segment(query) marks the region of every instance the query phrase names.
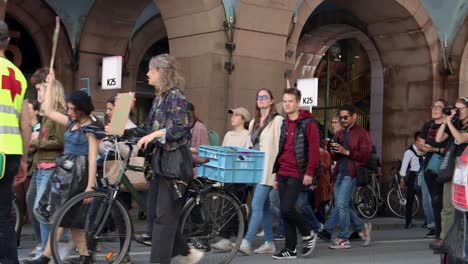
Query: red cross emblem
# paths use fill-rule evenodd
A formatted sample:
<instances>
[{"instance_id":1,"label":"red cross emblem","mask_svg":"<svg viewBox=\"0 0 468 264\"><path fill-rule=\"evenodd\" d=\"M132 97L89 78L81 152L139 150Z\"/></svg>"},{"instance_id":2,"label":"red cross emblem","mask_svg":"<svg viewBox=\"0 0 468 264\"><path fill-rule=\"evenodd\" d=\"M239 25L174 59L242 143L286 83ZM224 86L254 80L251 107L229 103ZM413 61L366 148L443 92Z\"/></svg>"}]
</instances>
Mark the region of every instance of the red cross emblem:
<instances>
[{"instance_id":1,"label":"red cross emblem","mask_svg":"<svg viewBox=\"0 0 468 264\"><path fill-rule=\"evenodd\" d=\"M9 67L8 68L9 74L8 76L4 75L2 77L2 81L1 79L2 85L2 89L9 90L11 94L12 102L14 102L16 95L22 94L21 93L21 85L20 81L17 80L15 76L15 70Z\"/></svg>"}]
</instances>

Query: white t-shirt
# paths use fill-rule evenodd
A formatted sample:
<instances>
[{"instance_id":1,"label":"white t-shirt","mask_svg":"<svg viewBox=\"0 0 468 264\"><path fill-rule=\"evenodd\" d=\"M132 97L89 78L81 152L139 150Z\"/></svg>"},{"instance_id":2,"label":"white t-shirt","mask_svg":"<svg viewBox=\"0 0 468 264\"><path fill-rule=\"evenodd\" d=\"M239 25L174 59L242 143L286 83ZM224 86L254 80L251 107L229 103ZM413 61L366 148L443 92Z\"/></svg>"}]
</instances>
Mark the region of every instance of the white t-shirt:
<instances>
[{"instance_id":1,"label":"white t-shirt","mask_svg":"<svg viewBox=\"0 0 468 264\"><path fill-rule=\"evenodd\" d=\"M241 131L230 131L225 134L222 144L222 146L233 146L237 147L248 148L252 146L250 135L248 130L245 129Z\"/></svg>"}]
</instances>

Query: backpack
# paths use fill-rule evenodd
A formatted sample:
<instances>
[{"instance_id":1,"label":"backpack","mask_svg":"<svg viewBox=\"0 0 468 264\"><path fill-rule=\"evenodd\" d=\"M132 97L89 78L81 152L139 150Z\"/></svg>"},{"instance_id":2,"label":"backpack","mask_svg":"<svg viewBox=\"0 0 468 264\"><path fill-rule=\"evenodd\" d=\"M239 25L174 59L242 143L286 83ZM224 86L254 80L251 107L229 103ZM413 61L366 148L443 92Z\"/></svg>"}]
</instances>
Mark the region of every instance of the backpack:
<instances>
[{"instance_id":1,"label":"backpack","mask_svg":"<svg viewBox=\"0 0 468 264\"><path fill-rule=\"evenodd\" d=\"M209 142L211 146L219 146L221 145L219 136L218 135L215 131L210 129L208 132L208 136Z\"/></svg>"},{"instance_id":2,"label":"backpack","mask_svg":"<svg viewBox=\"0 0 468 264\"><path fill-rule=\"evenodd\" d=\"M316 122L315 119L311 118L307 118L301 122L301 128L303 133L305 137L305 143L308 144L307 134L306 129L307 131L307 127L310 122ZM316 185L317 177L321 176L324 172L323 166L320 157L317 169L315 171L314 175L312 175L313 177L313 185ZM307 146L307 150L308 148L310 146ZM308 121L305 121L306 120Z\"/></svg>"}]
</instances>

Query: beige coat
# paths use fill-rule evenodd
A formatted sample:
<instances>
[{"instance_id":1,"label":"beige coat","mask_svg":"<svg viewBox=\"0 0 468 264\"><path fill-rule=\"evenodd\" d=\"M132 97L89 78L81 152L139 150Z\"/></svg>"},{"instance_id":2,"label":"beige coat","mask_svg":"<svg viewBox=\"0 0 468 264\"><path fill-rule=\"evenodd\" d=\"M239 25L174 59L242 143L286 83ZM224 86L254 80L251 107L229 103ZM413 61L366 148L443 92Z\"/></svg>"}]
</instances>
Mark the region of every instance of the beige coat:
<instances>
[{"instance_id":1,"label":"beige coat","mask_svg":"<svg viewBox=\"0 0 468 264\"><path fill-rule=\"evenodd\" d=\"M266 152L265 153L264 172L263 179L260 183L264 185L274 186L274 183L276 175L272 173L274 164L279 150L279 142L282 122L284 118L279 115L274 118L262 132L259 143L260 151ZM252 133L254 120L252 120L249 125L249 130L250 134Z\"/></svg>"}]
</instances>

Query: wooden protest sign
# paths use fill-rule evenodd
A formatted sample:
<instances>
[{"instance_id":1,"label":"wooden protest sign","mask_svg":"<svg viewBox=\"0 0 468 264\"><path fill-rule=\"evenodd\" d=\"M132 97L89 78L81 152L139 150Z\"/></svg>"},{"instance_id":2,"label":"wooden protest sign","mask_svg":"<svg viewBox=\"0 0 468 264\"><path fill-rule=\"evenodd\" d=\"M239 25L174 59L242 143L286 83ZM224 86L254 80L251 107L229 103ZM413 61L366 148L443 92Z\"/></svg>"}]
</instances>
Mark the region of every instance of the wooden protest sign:
<instances>
[{"instance_id":1,"label":"wooden protest sign","mask_svg":"<svg viewBox=\"0 0 468 264\"><path fill-rule=\"evenodd\" d=\"M116 98L111 121L109 125L109 135L123 135L127 121L129 117L130 110L133 103L133 95L129 93L119 93Z\"/></svg>"},{"instance_id":2,"label":"wooden protest sign","mask_svg":"<svg viewBox=\"0 0 468 264\"><path fill-rule=\"evenodd\" d=\"M60 19L57 15L56 20L56 26L53 34L52 41L53 46L52 47L52 51L50 64L50 68L52 71L54 64L55 58L58 41L59 34L60 30Z\"/></svg>"}]
</instances>

